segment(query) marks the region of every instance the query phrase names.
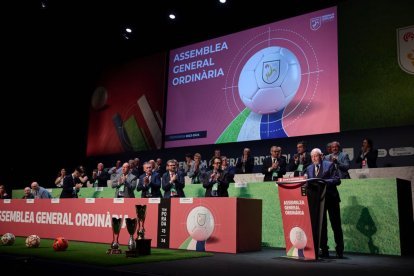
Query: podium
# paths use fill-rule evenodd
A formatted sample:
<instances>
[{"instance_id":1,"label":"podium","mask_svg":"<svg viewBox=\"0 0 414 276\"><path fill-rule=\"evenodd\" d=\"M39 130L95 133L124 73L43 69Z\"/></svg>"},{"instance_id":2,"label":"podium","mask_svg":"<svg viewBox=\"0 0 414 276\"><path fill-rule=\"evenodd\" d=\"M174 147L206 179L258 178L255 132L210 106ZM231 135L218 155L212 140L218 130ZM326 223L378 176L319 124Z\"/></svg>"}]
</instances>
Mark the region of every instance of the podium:
<instances>
[{"instance_id":1,"label":"podium","mask_svg":"<svg viewBox=\"0 0 414 276\"><path fill-rule=\"evenodd\" d=\"M326 183L323 179L317 178L306 179L305 177L295 177L291 178L279 178L277 182L278 186L280 204L286 249L286 257L296 259L310 261L318 259L318 254L323 214L325 199Z\"/></svg>"}]
</instances>

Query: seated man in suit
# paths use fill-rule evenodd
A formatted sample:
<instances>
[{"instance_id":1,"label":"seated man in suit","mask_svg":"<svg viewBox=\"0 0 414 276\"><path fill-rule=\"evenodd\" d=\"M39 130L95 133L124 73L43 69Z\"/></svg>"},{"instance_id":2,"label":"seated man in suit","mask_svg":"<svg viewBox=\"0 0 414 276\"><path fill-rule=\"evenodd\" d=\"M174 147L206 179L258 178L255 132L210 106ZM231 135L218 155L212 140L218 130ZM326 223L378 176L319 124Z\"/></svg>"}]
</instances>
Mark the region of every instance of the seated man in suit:
<instances>
[{"instance_id":1,"label":"seated man in suit","mask_svg":"<svg viewBox=\"0 0 414 276\"><path fill-rule=\"evenodd\" d=\"M34 195L33 195L30 187L25 187L24 190L24 194L22 198L23 199L34 199Z\"/></svg>"},{"instance_id":2,"label":"seated man in suit","mask_svg":"<svg viewBox=\"0 0 414 276\"><path fill-rule=\"evenodd\" d=\"M34 198L41 199L48 199L52 198L51 193L50 195L49 191L42 187L36 182L32 182L31 185L32 193L34 197Z\"/></svg>"},{"instance_id":3,"label":"seated man in suit","mask_svg":"<svg viewBox=\"0 0 414 276\"><path fill-rule=\"evenodd\" d=\"M319 256L329 258L327 228L327 213L329 213L329 217L334 235L334 239L336 244L336 252L338 258L342 258L344 248L343 233L341 225L340 204L340 196L337 187L341 182L337 171L333 163L322 159L322 153L320 149L316 148L311 151L312 164L307 167L306 172L306 176L309 178L323 178L327 183L325 197L325 202L323 216L322 228L320 242L321 254Z\"/></svg>"},{"instance_id":4,"label":"seated man in suit","mask_svg":"<svg viewBox=\"0 0 414 276\"><path fill-rule=\"evenodd\" d=\"M184 173L180 170L177 171L177 164L176 160L170 160L168 161L167 162L167 172L164 173L162 177L162 188L164 191L164 198L179 197L185 197L184 191L185 183Z\"/></svg>"},{"instance_id":5,"label":"seated man in suit","mask_svg":"<svg viewBox=\"0 0 414 276\"><path fill-rule=\"evenodd\" d=\"M263 162L262 170L262 174L264 174L264 180L262 181L275 181L279 178L282 178L286 171L287 162L285 157L281 155L281 147L273 146L272 146L270 150L271 156L266 158Z\"/></svg>"},{"instance_id":6,"label":"seated man in suit","mask_svg":"<svg viewBox=\"0 0 414 276\"><path fill-rule=\"evenodd\" d=\"M158 173L153 172L153 168L150 162L145 162L143 166L144 168L144 172L139 178L139 182L137 187L137 191L142 191L141 193L141 197L144 198L162 198L162 195L160 190L161 186L161 179Z\"/></svg>"},{"instance_id":7,"label":"seated man in suit","mask_svg":"<svg viewBox=\"0 0 414 276\"><path fill-rule=\"evenodd\" d=\"M112 188L116 188L115 197L118 198L135 198L134 191L137 185L137 176L134 175L130 170L130 166L128 162L125 162L122 166L122 172L116 176L114 180L112 182Z\"/></svg>"},{"instance_id":8,"label":"seated man in suit","mask_svg":"<svg viewBox=\"0 0 414 276\"><path fill-rule=\"evenodd\" d=\"M213 168L205 173L202 178L203 186L206 190L205 197L228 197L229 177L229 173L225 171L221 170L220 166L221 166L221 157L217 157L213 159Z\"/></svg>"}]
</instances>

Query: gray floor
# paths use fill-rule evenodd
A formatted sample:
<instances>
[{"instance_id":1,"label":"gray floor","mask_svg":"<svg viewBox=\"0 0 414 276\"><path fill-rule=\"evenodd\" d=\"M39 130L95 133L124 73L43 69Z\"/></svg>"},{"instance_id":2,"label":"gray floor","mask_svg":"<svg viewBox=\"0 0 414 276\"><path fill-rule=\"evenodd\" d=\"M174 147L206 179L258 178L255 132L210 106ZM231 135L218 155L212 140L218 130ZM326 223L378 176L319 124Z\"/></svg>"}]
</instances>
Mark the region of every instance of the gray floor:
<instances>
[{"instance_id":1,"label":"gray floor","mask_svg":"<svg viewBox=\"0 0 414 276\"><path fill-rule=\"evenodd\" d=\"M307 262L282 258L285 252L281 249L265 248L259 252L236 254L230 254L216 253L211 257L173 261L142 264L105 268L94 266L52 261L30 258L11 256L0 256L5 264L13 271L17 273L32 273L37 272L49 274L58 272L59 275L84 275L88 274L109 275L180 275L199 276L207 275L211 276L226 275L286 275L290 276L301 275L327 275L331 276L342 275L350 275L354 276L361 275L412 275L414 271L414 258L410 257L346 254L344 259L329 259Z\"/></svg>"}]
</instances>

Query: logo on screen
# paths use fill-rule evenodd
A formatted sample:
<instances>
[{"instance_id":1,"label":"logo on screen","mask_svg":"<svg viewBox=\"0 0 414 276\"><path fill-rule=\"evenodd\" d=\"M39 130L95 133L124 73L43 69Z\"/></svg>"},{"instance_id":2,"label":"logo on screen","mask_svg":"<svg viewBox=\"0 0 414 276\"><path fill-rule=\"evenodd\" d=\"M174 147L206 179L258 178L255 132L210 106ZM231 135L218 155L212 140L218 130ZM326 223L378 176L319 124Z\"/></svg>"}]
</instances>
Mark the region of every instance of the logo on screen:
<instances>
[{"instance_id":1,"label":"logo on screen","mask_svg":"<svg viewBox=\"0 0 414 276\"><path fill-rule=\"evenodd\" d=\"M319 29L321 27L322 23L321 17L314 17L316 18L311 18L310 21L310 26L311 30L315 31Z\"/></svg>"},{"instance_id":2,"label":"logo on screen","mask_svg":"<svg viewBox=\"0 0 414 276\"><path fill-rule=\"evenodd\" d=\"M263 81L268 84L272 84L273 83L279 78L280 66L280 61L278 60L274 60L276 61L269 61L263 62L262 77Z\"/></svg>"}]
</instances>

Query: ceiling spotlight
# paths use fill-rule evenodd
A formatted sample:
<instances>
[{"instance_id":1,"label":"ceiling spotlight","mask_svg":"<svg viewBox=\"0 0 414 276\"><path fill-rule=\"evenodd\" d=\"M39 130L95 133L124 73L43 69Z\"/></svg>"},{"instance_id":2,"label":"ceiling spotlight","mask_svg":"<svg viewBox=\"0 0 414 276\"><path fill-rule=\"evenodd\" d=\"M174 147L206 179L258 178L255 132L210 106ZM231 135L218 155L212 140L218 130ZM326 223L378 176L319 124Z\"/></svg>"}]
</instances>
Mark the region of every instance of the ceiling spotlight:
<instances>
[{"instance_id":1,"label":"ceiling spotlight","mask_svg":"<svg viewBox=\"0 0 414 276\"><path fill-rule=\"evenodd\" d=\"M169 18L173 20L176 18L175 14L171 13L170 15L169 13Z\"/></svg>"},{"instance_id":2,"label":"ceiling spotlight","mask_svg":"<svg viewBox=\"0 0 414 276\"><path fill-rule=\"evenodd\" d=\"M129 28L127 28L125 30L127 33L131 33L133 31Z\"/></svg>"},{"instance_id":3,"label":"ceiling spotlight","mask_svg":"<svg viewBox=\"0 0 414 276\"><path fill-rule=\"evenodd\" d=\"M223 4L226 3L226 0L219 0L219 2Z\"/></svg>"}]
</instances>

